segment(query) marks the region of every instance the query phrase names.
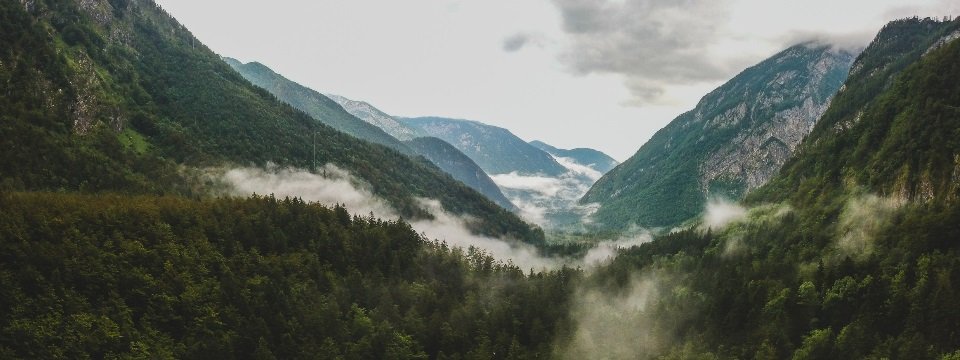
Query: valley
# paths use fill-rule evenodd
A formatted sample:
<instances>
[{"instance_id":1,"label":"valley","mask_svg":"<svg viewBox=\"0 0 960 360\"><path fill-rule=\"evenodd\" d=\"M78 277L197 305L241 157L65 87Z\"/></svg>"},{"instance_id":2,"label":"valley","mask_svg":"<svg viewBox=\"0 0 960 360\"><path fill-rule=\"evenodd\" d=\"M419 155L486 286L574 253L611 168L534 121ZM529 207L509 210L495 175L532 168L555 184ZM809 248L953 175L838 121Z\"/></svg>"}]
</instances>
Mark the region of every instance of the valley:
<instances>
[{"instance_id":1,"label":"valley","mask_svg":"<svg viewBox=\"0 0 960 360\"><path fill-rule=\"evenodd\" d=\"M352 52L348 45L317 42L302 32L288 37L328 52L305 70L264 52L261 59L218 53L154 0L0 0L0 315L0 359L738 359L960 359L960 287L960 31L960 18L892 17L861 46L829 37L795 40L733 71L647 139L634 141L637 151L622 162L601 150L558 136L555 128L581 129L560 119L490 116L482 110L449 115L457 90L431 99L419 115L397 110L394 97L353 97L362 93L335 78L316 80L326 67L349 67L335 57ZM655 11L648 2L632 0L597 8L554 2L576 45L616 27L610 9ZM511 35L498 51L529 61L556 43L549 35L531 32ZM390 77L369 77L353 81L371 89L392 86ZM499 78L496 66L477 59L468 70ZM580 67L620 68L592 58L576 58ZM392 96L409 101L424 78ZM624 124L606 134L611 140L640 127ZM383 51L397 65L416 52ZM491 91L484 108L510 107ZM679 71L686 49L662 71ZM627 77L631 92L654 85ZM556 103L580 116L582 102ZM621 34L610 34L602 44L619 44ZM540 75L509 78L519 85ZM460 11L451 4L437 18ZM550 121L531 137L536 121ZM382 59L350 58L359 65ZM573 61L567 53L551 61ZM546 92L530 92L531 103Z\"/></svg>"}]
</instances>

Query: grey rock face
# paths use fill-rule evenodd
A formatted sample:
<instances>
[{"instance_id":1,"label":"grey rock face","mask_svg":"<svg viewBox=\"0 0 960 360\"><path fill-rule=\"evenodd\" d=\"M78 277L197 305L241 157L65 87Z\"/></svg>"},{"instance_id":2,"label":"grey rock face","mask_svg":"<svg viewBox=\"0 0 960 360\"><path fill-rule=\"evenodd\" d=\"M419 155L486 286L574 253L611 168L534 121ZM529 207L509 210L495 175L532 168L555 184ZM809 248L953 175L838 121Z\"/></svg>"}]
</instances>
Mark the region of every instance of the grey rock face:
<instances>
[{"instance_id":1,"label":"grey rock face","mask_svg":"<svg viewBox=\"0 0 960 360\"><path fill-rule=\"evenodd\" d=\"M825 98L818 95L820 86L833 68L849 66L850 56L838 56L830 52L825 52L818 61L811 63L801 80L799 71L784 72L768 83L748 107L746 99L736 108L734 113L728 112L714 120L721 124L741 122L749 113L773 113L769 119L736 135L731 141L705 159L700 165L700 182L702 191L708 192L710 182L717 180L733 180L743 182L746 191L757 188L771 179L794 152L799 144L810 132L816 122L828 107L833 95ZM783 86L797 80L805 82L805 86L797 90ZM775 108L788 101L797 105L779 111Z\"/></svg>"}]
</instances>

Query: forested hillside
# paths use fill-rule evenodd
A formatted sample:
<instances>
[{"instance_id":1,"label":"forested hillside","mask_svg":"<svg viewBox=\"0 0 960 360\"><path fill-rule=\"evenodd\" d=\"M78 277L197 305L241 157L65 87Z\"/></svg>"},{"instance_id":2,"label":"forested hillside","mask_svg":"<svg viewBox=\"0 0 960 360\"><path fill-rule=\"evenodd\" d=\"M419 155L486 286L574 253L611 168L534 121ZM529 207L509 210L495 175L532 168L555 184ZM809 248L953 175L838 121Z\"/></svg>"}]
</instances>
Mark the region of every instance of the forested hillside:
<instances>
[{"instance_id":1,"label":"forested hillside","mask_svg":"<svg viewBox=\"0 0 960 360\"><path fill-rule=\"evenodd\" d=\"M362 120L348 113L335 101L312 89L306 87L284 77L262 64L256 62L242 63L235 59L225 57L224 61L251 83L266 90L282 101L302 111L317 120L339 131L370 142L383 145L408 155L413 155L412 151L397 139L377 127Z\"/></svg>"},{"instance_id":2,"label":"forested hillside","mask_svg":"<svg viewBox=\"0 0 960 360\"><path fill-rule=\"evenodd\" d=\"M266 91L249 83L150 0L79 1L55 0L21 2L8 0L0 2L0 24L3 28L0 50L0 97L3 107L2 183L11 190L117 191L140 193L190 193L194 188L185 177L185 168L276 163L281 166L308 168L333 163L369 183L374 193L385 199L404 216L419 217L431 216L418 205L417 197L436 198L451 212L476 216L475 232L512 237L536 243L543 241L542 234L474 191L447 177L430 164L413 160L392 149L358 140L335 130L282 103Z\"/></svg>"},{"instance_id":3,"label":"forested hillside","mask_svg":"<svg viewBox=\"0 0 960 360\"><path fill-rule=\"evenodd\" d=\"M478 251L451 248L418 235L407 223L350 215L344 208L305 203L299 200L256 197L245 199L189 200L177 197L102 196L32 193L1 193L0 204L0 359L47 359L117 358L144 359L363 359L490 358L541 358L551 354L553 334L564 328L568 284L580 275L572 269L526 276L517 266L505 265Z\"/></svg>"},{"instance_id":4,"label":"forested hillside","mask_svg":"<svg viewBox=\"0 0 960 360\"><path fill-rule=\"evenodd\" d=\"M566 354L640 354L645 358L693 358L824 359L828 358L953 359L960 357L960 335L955 328L960 319L960 292L955 284L960 278L960 208L957 201L957 156L960 144L946 134L957 134L960 116L953 108L960 106L960 41L940 42L956 31L960 22L913 18L889 23L857 60L844 87L800 151L771 183L748 197L751 208L725 222L716 222L709 210L698 230L673 233L623 253L611 265L588 277L585 293L608 296L607 306L624 312L579 310L579 319L606 319L607 338L597 337L604 332L580 325L579 335L560 341ZM616 307L619 303L646 304L633 308ZM577 341L591 334L597 343ZM641 335L644 341L629 341Z\"/></svg>"},{"instance_id":5,"label":"forested hillside","mask_svg":"<svg viewBox=\"0 0 960 360\"><path fill-rule=\"evenodd\" d=\"M581 199L582 204L597 203L601 206L593 218L602 226L615 229L625 229L630 226L671 228L697 216L711 198L739 199L748 192L766 183L792 155L801 141L810 131L844 81L855 54L828 44L808 42L792 46L745 70L702 98L694 109L680 115L659 131L630 158L603 176Z\"/></svg>"}]
</instances>

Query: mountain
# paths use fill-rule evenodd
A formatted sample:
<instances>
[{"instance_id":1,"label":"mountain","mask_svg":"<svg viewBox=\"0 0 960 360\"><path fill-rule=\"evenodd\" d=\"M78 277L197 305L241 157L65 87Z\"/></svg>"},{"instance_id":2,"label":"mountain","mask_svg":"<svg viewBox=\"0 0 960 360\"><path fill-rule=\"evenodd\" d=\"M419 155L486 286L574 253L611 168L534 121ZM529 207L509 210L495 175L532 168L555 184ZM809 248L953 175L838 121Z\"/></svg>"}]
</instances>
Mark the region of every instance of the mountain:
<instances>
[{"instance_id":1,"label":"mountain","mask_svg":"<svg viewBox=\"0 0 960 360\"><path fill-rule=\"evenodd\" d=\"M602 177L581 200L581 204L597 203L601 206L594 218L604 226L623 228L632 225L647 227L668 227L676 225L699 214L710 197L738 199L746 192L766 183L790 157L830 103L831 98L842 85L854 57L853 53L817 43L803 43L789 48L745 70L723 85L703 97L694 109L679 116L658 132L629 159Z\"/></svg>"},{"instance_id":2,"label":"mountain","mask_svg":"<svg viewBox=\"0 0 960 360\"><path fill-rule=\"evenodd\" d=\"M438 199L447 211L473 217L472 231L542 243L542 234L480 194L448 177L430 163L417 161L391 148L359 140L336 130L277 100L272 94L248 82L152 1L50 1L2 2L0 48L0 104L3 108L0 162L0 184L7 190L106 192L203 195L208 184L196 174L207 168L275 164L281 167L311 168L329 163L347 171L369 185L371 191L407 218L431 217L420 198Z\"/></svg>"},{"instance_id":3,"label":"mountain","mask_svg":"<svg viewBox=\"0 0 960 360\"><path fill-rule=\"evenodd\" d=\"M505 209L515 211L516 207L507 199L489 176L472 160L450 144L440 139L432 137L421 137L403 142L419 155L423 156L456 179L484 195Z\"/></svg>"},{"instance_id":4,"label":"mountain","mask_svg":"<svg viewBox=\"0 0 960 360\"><path fill-rule=\"evenodd\" d=\"M905 200L957 199L960 175L960 145L952 134L960 133L960 89L954 81L959 78L957 56L960 21L942 22L928 19L905 19L889 23L854 64L846 83L799 151L803 155L791 160L783 167L783 174L751 196L757 199L776 200L797 196L812 202L824 198L833 191L847 191L851 183L860 184L873 192Z\"/></svg>"},{"instance_id":5,"label":"mountain","mask_svg":"<svg viewBox=\"0 0 960 360\"><path fill-rule=\"evenodd\" d=\"M594 169L602 174L607 173L620 163L601 151L587 148L563 149L557 148L538 140L533 140L530 144L556 157L568 158L573 160L576 164Z\"/></svg>"},{"instance_id":6,"label":"mountain","mask_svg":"<svg viewBox=\"0 0 960 360\"><path fill-rule=\"evenodd\" d=\"M403 139L405 145L416 154L424 157L455 179L463 183L484 195L489 199L508 210L515 211L516 207L507 199L496 185L482 169L472 160L462 152L443 140L427 136L418 138L418 132L366 102L352 100L336 95L327 95L341 105L346 111L360 119L378 127L399 139Z\"/></svg>"},{"instance_id":7,"label":"mountain","mask_svg":"<svg viewBox=\"0 0 960 360\"><path fill-rule=\"evenodd\" d=\"M353 100L337 95L328 94L327 96L338 103L348 112L356 117L380 128L397 139L404 141L411 140L421 135L414 129L402 123L391 116L383 112L366 102Z\"/></svg>"},{"instance_id":8,"label":"mountain","mask_svg":"<svg viewBox=\"0 0 960 360\"><path fill-rule=\"evenodd\" d=\"M514 172L526 175L533 175L558 176L566 172L566 169L545 152L531 145L514 135L508 130L474 121L451 119L435 117L420 117L399 119L405 124L415 129L420 133L439 138L449 143L471 158L488 174L504 174Z\"/></svg>"},{"instance_id":9,"label":"mountain","mask_svg":"<svg viewBox=\"0 0 960 360\"><path fill-rule=\"evenodd\" d=\"M585 304L573 311L581 327L557 340L560 353L572 358L629 358L638 353L642 358L785 359L955 359L960 357L960 332L954 331L960 319L958 279L960 274L960 140L960 45L960 22L913 18L889 22L855 61L844 85L794 155L769 182L746 196L748 209L731 204L710 206L697 228L680 230L621 253L611 264L588 275L580 292L587 294Z\"/></svg>"},{"instance_id":10,"label":"mountain","mask_svg":"<svg viewBox=\"0 0 960 360\"><path fill-rule=\"evenodd\" d=\"M284 102L339 131L367 141L383 145L409 155L413 152L397 139L377 127L359 119L346 111L336 102L320 93L288 79L279 74L262 64L255 62L244 64L232 58L224 58L224 61L251 83L266 90Z\"/></svg>"}]
</instances>

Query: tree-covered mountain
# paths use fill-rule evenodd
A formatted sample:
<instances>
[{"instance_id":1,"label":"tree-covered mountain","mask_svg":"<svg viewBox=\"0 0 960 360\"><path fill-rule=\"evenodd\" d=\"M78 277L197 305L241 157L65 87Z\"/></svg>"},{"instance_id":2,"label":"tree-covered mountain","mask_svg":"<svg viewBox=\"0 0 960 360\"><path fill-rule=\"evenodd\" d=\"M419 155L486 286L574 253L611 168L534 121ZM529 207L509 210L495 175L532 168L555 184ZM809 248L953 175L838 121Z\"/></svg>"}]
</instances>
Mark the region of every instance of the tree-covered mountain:
<instances>
[{"instance_id":1,"label":"tree-covered mountain","mask_svg":"<svg viewBox=\"0 0 960 360\"><path fill-rule=\"evenodd\" d=\"M783 174L751 196L752 200L802 199L813 202L826 200L836 191L848 191L851 184L858 184L874 192L904 200L928 201L932 199L954 200L960 185L960 142L955 135L960 134L960 88L954 80L960 79L956 39L960 37L960 21L941 22L927 18L898 20L888 24L854 64L846 83L799 151L801 155L784 165Z\"/></svg>"},{"instance_id":2,"label":"tree-covered mountain","mask_svg":"<svg viewBox=\"0 0 960 360\"><path fill-rule=\"evenodd\" d=\"M257 86L267 90L278 99L302 111L325 124L335 129L360 139L386 146L403 153L409 155L413 152L397 139L377 127L357 118L346 111L336 102L316 91L286 78L264 65L256 62L244 64L237 60L230 58L224 58L225 62L238 72L247 80Z\"/></svg>"},{"instance_id":3,"label":"tree-covered mountain","mask_svg":"<svg viewBox=\"0 0 960 360\"><path fill-rule=\"evenodd\" d=\"M419 137L403 142L415 152L429 160L454 178L483 194L496 203L508 210L515 211L516 207L508 200L490 177L472 160L450 144L440 139L432 137Z\"/></svg>"},{"instance_id":4,"label":"tree-covered mountain","mask_svg":"<svg viewBox=\"0 0 960 360\"><path fill-rule=\"evenodd\" d=\"M588 148L562 149L557 148L538 140L533 140L530 144L556 157L562 157L571 159L580 165L589 167L603 174L607 173L619 164L615 159L600 151Z\"/></svg>"},{"instance_id":5,"label":"tree-covered mountain","mask_svg":"<svg viewBox=\"0 0 960 360\"><path fill-rule=\"evenodd\" d=\"M371 191L409 218L430 216L416 198L437 198L449 212L474 216L473 230L491 235L503 235L542 243L542 234L478 193L443 174L429 163L417 161L389 148L353 138L315 120L248 82L150 0L76 1L72 0L0 1L0 42L0 98L4 152L0 152L2 186L13 190L112 191L143 193L196 193L198 185L184 177L188 169L234 164L277 165L306 168L332 163L370 184Z\"/></svg>"},{"instance_id":6,"label":"tree-covered mountain","mask_svg":"<svg viewBox=\"0 0 960 360\"><path fill-rule=\"evenodd\" d=\"M885 26L852 66L846 83L795 155L770 182L747 196L751 209L724 225L707 216L699 230L678 231L628 251L586 279L583 291L598 300L578 310L579 331L557 340L569 356L614 357L626 353L652 358L854 359L960 359L959 307L960 251L960 170L958 133L960 129L960 45L960 22L913 18L895 21Z\"/></svg>"},{"instance_id":7,"label":"tree-covered mountain","mask_svg":"<svg viewBox=\"0 0 960 360\"><path fill-rule=\"evenodd\" d=\"M550 155L517 137L508 130L474 121L451 119L435 117L422 117L418 118L404 118L400 121L425 135L439 138L449 143L471 158L488 174L504 174L514 172L526 175L533 175L558 176L566 172L565 168L554 160Z\"/></svg>"},{"instance_id":8,"label":"tree-covered mountain","mask_svg":"<svg viewBox=\"0 0 960 360\"><path fill-rule=\"evenodd\" d=\"M402 221L386 221L349 214L344 208L270 197L206 199L194 200L178 197L91 195L2 192L0 200L0 359L388 359L481 358L496 353L502 358L544 358L552 353L554 333L565 328L568 286L579 274L569 268L527 277L522 269L498 262L476 250L455 249L423 237Z\"/></svg>"},{"instance_id":9,"label":"tree-covered mountain","mask_svg":"<svg viewBox=\"0 0 960 360\"><path fill-rule=\"evenodd\" d=\"M832 97L843 83L854 56L850 52L819 43L803 43L789 48L745 70L720 87L703 97L694 109L679 116L658 132L629 159L602 177L582 199L581 203L599 203L601 207L594 217L603 226L621 229L635 224L644 227L667 227L676 225L699 214L709 198L715 196L738 199L746 192L763 184L771 178L788 159L830 103Z\"/></svg>"},{"instance_id":10,"label":"tree-covered mountain","mask_svg":"<svg viewBox=\"0 0 960 360\"><path fill-rule=\"evenodd\" d=\"M341 105L346 111L360 119L378 127L399 140L405 141L422 136L418 131L404 124L393 117L374 107L370 104L366 102L353 100L338 95L328 94L327 96Z\"/></svg>"}]
</instances>

